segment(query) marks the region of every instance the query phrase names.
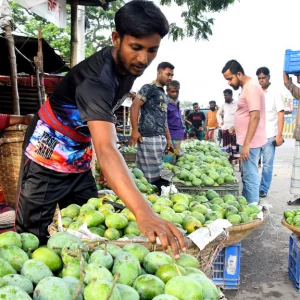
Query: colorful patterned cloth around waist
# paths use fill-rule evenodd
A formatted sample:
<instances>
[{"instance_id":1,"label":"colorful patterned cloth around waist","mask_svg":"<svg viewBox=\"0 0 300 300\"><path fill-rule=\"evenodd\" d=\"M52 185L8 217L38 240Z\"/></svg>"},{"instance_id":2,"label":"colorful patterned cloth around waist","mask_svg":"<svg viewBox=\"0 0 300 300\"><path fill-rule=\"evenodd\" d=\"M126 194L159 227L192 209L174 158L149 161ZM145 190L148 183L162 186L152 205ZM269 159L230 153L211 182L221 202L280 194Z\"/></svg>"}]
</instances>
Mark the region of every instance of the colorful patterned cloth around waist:
<instances>
[{"instance_id":1,"label":"colorful patterned cloth around waist","mask_svg":"<svg viewBox=\"0 0 300 300\"><path fill-rule=\"evenodd\" d=\"M40 119L37 123L33 134L27 147L25 152L26 156L38 164L58 172L67 173L80 173L90 170L90 165L92 158L92 154L91 137L82 134L73 129L59 121L52 109L48 99L38 113ZM75 108L69 111L69 113L79 117L79 111Z\"/></svg>"}]
</instances>

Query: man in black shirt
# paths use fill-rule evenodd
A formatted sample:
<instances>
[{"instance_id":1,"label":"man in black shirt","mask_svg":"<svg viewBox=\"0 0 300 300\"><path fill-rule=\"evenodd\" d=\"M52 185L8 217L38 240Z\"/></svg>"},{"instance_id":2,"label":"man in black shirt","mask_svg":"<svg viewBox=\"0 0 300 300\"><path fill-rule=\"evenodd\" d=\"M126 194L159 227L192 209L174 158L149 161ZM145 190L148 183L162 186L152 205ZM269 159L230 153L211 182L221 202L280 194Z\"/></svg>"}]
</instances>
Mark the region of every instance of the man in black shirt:
<instances>
[{"instance_id":1,"label":"man in black shirt","mask_svg":"<svg viewBox=\"0 0 300 300\"><path fill-rule=\"evenodd\" d=\"M164 249L170 244L177 257L180 248L184 250L184 239L176 227L160 218L153 212L136 187L125 163L116 146L116 133L114 123L114 112L125 99L133 84L136 77L140 76L156 56L162 38L168 33L169 27L167 20L158 7L149 1L136 0L128 3L118 10L115 16L116 31L112 32L112 39L113 47L107 47L96 53L73 68L60 83L54 92L39 111L29 129L30 137L25 147L25 154L27 159L24 165L16 212L16 232L31 232L37 235L43 244L47 238L47 227L51 223L57 202L62 208L71 203L83 204L91 197L98 197L94 179L91 174L90 165L92 156L91 137L93 142L98 161L109 185L135 215L141 232L153 243L159 237Z\"/></svg>"},{"instance_id":2,"label":"man in black shirt","mask_svg":"<svg viewBox=\"0 0 300 300\"><path fill-rule=\"evenodd\" d=\"M191 128L190 132L194 132L196 135L197 139L202 140L203 138L203 126L205 122L206 117L205 117L204 113L199 110L199 106L198 103L193 103L193 107L194 111L189 114L186 119L186 121L191 127Z\"/></svg>"}]
</instances>

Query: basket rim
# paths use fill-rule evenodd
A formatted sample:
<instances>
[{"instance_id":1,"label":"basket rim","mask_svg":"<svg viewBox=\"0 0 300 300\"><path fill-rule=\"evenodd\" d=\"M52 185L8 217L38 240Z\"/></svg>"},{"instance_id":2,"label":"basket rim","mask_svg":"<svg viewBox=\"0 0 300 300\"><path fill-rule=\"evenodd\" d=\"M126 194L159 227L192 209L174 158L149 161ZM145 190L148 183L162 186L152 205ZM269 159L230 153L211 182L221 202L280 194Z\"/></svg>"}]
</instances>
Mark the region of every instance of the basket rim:
<instances>
[{"instance_id":1,"label":"basket rim","mask_svg":"<svg viewBox=\"0 0 300 300\"><path fill-rule=\"evenodd\" d=\"M281 220L283 226L284 226L289 229L297 235L300 236L300 228L298 228L294 226L287 223L286 222L284 218Z\"/></svg>"},{"instance_id":2,"label":"basket rim","mask_svg":"<svg viewBox=\"0 0 300 300\"><path fill-rule=\"evenodd\" d=\"M234 225L228 228L228 231L231 232L237 232L246 230L254 228L264 223L264 218L263 220L259 219L256 219L250 222L244 223L245 224Z\"/></svg>"}]
</instances>

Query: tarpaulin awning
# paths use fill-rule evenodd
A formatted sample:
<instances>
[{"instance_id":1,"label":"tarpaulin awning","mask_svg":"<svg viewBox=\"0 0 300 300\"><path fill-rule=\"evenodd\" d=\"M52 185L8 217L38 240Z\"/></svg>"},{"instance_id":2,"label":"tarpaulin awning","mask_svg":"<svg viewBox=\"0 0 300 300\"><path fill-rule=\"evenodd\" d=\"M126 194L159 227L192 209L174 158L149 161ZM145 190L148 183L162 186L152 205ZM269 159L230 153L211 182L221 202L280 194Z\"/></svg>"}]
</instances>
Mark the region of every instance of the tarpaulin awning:
<instances>
[{"instance_id":1,"label":"tarpaulin awning","mask_svg":"<svg viewBox=\"0 0 300 300\"><path fill-rule=\"evenodd\" d=\"M29 37L14 35L14 39L16 50L15 52L16 56L17 69L17 73L24 73L32 75L36 74L33 61L35 56L37 56L38 46L38 39ZM68 71L69 68L62 59L48 43L43 39L42 42L43 55L44 65L44 73L56 74ZM8 49L7 42L3 35L0 35L0 75L11 75L10 67Z\"/></svg>"}]
</instances>

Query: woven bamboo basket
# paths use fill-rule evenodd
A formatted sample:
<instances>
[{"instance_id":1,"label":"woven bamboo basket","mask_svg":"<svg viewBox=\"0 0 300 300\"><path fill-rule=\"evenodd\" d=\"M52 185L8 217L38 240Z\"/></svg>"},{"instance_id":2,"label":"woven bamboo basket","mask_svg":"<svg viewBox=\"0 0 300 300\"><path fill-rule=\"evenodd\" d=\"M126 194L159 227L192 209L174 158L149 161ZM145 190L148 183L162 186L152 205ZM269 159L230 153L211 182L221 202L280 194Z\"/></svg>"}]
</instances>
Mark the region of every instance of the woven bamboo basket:
<instances>
[{"instance_id":1,"label":"woven bamboo basket","mask_svg":"<svg viewBox=\"0 0 300 300\"><path fill-rule=\"evenodd\" d=\"M135 163L136 159L136 153L129 153L121 152L122 156L123 156L125 161L128 163Z\"/></svg>"},{"instance_id":2,"label":"woven bamboo basket","mask_svg":"<svg viewBox=\"0 0 300 300\"><path fill-rule=\"evenodd\" d=\"M259 219L255 219L254 221L247 223L233 226L229 228L220 235L206 246L203 250L199 250L199 249L189 238L185 238L187 253L197 258L200 264L200 269L204 272L209 276L212 274L212 269L213 263L215 259L221 250L225 247L233 245L241 241L247 237L257 226L261 225L264 221ZM99 243L107 243L116 245L123 248L126 244L135 243L142 245L150 251L163 251L161 244L153 244L147 241L143 242L132 239L133 240L123 241L118 240L114 241L103 241ZM54 235L58 231L57 227L54 222L49 225L48 230L50 236ZM85 239L81 240L85 242L89 242L92 240Z\"/></svg>"},{"instance_id":3,"label":"woven bamboo basket","mask_svg":"<svg viewBox=\"0 0 300 300\"><path fill-rule=\"evenodd\" d=\"M284 226L291 230L295 235L300 236L300 228L298 228L294 226L287 223L286 222L283 218L282 221L283 226Z\"/></svg>"},{"instance_id":4,"label":"woven bamboo basket","mask_svg":"<svg viewBox=\"0 0 300 300\"><path fill-rule=\"evenodd\" d=\"M198 187L190 186L186 186L180 183L174 183L178 191L182 193L195 194L199 193L204 191L205 192L209 190L213 190L218 193L221 197L225 196L227 194L232 194L237 197L239 196L239 181L237 180L233 183L226 183L222 185L218 186L202 186Z\"/></svg>"},{"instance_id":5,"label":"woven bamboo basket","mask_svg":"<svg viewBox=\"0 0 300 300\"><path fill-rule=\"evenodd\" d=\"M3 189L6 202L11 206L15 208L16 200L16 196L20 165L22 154L22 146L24 139L24 137L27 126L23 125L16 125L7 128L1 133L0 140L0 184Z\"/></svg>"}]
</instances>

